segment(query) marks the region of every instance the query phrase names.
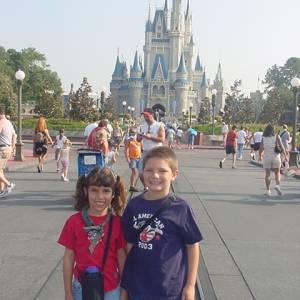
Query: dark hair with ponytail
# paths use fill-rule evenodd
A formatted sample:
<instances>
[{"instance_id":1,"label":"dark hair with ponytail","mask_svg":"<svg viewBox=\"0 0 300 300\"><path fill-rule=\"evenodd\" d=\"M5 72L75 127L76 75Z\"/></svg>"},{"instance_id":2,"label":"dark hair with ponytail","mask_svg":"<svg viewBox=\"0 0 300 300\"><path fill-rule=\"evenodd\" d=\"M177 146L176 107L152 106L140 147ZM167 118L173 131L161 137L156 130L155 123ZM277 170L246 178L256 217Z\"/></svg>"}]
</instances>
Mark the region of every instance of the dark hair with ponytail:
<instances>
[{"instance_id":1,"label":"dark hair with ponytail","mask_svg":"<svg viewBox=\"0 0 300 300\"><path fill-rule=\"evenodd\" d=\"M117 215L121 216L124 210L126 203L126 189L125 184L123 178L114 174L113 171L107 168L95 167L89 171L86 175L80 175L77 181L75 195L72 196L75 200L75 210L80 211L86 206L88 209L89 205L88 196L84 192L84 188L88 189L88 187L92 185L102 187L100 186L111 187L114 196L111 202L112 211Z\"/></svg>"}]
</instances>

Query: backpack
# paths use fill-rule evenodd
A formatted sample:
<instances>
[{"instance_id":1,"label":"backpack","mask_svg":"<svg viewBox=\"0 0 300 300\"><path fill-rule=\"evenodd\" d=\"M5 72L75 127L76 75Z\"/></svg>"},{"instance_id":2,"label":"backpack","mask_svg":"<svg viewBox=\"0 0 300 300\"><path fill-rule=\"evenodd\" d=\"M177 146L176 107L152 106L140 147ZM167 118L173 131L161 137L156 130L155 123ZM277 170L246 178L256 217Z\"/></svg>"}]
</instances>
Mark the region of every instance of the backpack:
<instances>
[{"instance_id":1,"label":"backpack","mask_svg":"<svg viewBox=\"0 0 300 300\"><path fill-rule=\"evenodd\" d=\"M107 134L106 130L102 127L96 127L91 133L88 138L88 142L87 143L89 147L95 149L99 149L99 143L102 139L103 141L103 135Z\"/></svg>"},{"instance_id":2,"label":"backpack","mask_svg":"<svg viewBox=\"0 0 300 300\"><path fill-rule=\"evenodd\" d=\"M43 133L39 132L37 132L36 134L35 132L34 141L36 143L40 143L44 141L44 137Z\"/></svg>"},{"instance_id":3,"label":"backpack","mask_svg":"<svg viewBox=\"0 0 300 300\"><path fill-rule=\"evenodd\" d=\"M190 132L191 135L196 136L197 136L197 132L193 129L191 129Z\"/></svg>"}]
</instances>

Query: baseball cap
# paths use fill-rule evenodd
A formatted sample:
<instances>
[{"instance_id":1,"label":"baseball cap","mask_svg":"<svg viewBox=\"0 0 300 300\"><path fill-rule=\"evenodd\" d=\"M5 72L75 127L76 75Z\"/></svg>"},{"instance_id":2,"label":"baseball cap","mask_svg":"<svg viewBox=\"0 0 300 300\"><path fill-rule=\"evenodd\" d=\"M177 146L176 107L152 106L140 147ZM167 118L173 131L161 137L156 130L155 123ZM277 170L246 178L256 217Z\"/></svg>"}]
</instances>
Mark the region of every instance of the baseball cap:
<instances>
[{"instance_id":1,"label":"baseball cap","mask_svg":"<svg viewBox=\"0 0 300 300\"><path fill-rule=\"evenodd\" d=\"M149 115L147 116L151 115L154 115L154 110L150 108L145 108L143 112L140 114Z\"/></svg>"}]
</instances>

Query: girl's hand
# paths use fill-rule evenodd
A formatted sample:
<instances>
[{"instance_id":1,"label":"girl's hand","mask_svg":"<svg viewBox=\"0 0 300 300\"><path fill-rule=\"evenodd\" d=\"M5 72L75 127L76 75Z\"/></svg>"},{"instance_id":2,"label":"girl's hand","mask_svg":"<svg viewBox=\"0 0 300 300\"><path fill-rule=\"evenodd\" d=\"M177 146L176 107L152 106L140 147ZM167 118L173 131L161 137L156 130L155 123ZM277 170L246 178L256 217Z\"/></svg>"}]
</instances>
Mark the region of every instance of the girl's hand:
<instances>
[{"instance_id":1,"label":"girl's hand","mask_svg":"<svg viewBox=\"0 0 300 300\"><path fill-rule=\"evenodd\" d=\"M180 299L185 300L194 300L195 294L195 287L193 286L186 285L183 290L182 294L182 298Z\"/></svg>"},{"instance_id":2,"label":"girl's hand","mask_svg":"<svg viewBox=\"0 0 300 300\"><path fill-rule=\"evenodd\" d=\"M75 300L75 299L72 292L68 293L65 293L65 300Z\"/></svg>"}]
</instances>

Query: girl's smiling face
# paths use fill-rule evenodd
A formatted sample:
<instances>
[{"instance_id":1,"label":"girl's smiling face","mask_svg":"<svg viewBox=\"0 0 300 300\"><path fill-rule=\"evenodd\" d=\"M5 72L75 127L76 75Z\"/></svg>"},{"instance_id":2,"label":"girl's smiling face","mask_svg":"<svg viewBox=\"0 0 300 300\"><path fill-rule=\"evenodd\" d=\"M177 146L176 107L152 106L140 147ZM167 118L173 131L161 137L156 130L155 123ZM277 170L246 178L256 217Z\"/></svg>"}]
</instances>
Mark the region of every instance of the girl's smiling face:
<instances>
[{"instance_id":1,"label":"girl's smiling face","mask_svg":"<svg viewBox=\"0 0 300 300\"><path fill-rule=\"evenodd\" d=\"M146 163L143 172L143 176L145 184L148 188L148 194L152 196L152 195L157 199L165 197L169 193L170 189L171 182L176 178L178 174L178 170L172 171L168 164L164 159L160 158L150 158Z\"/></svg>"},{"instance_id":2,"label":"girl's smiling face","mask_svg":"<svg viewBox=\"0 0 300 300\"><path fill-rule=\"evenodd\" d=\"M113 197L114 197L113 192L111 187L99 186L92 185L88 187L88 189L84 188L85 193L88 198L89 204L88 214L94 216L102 216L107 214L108 207L110 204Z\"/></svg>"}]
</instances>

